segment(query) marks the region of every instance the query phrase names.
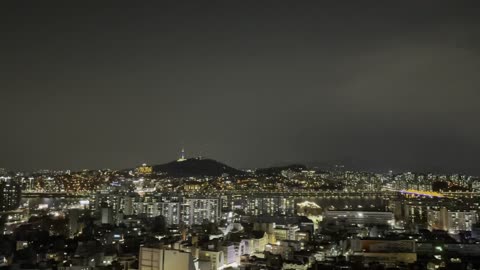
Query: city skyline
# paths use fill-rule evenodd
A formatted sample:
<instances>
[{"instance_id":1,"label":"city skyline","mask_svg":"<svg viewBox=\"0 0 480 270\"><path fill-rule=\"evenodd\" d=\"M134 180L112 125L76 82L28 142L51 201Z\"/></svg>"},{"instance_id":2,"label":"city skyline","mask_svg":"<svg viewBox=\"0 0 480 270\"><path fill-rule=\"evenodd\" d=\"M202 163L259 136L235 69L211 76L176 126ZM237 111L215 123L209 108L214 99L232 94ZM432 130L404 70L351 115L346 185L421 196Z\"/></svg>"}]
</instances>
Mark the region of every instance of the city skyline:
<instances>
[{"instance_id":1,"label":"city skyline","mask_svg":"<svg viewBox=\"0 0 480 270\"><path fill-rule=\"evenodd\" d=\"M0 10L0 270L339 270L480 269L480 105L480 6L477 0L330 1L136 1L107 3L103 1L74 2L53 0L49 1L7 1Z\"/></svg>"},{"instance_id":2,"label":"city skyline","mask_svg":"<svg viewBox=\"0 0 480 270\"><path fill-rule=\"evenodd\" d=\"M68 171L77 172L85 170L131 170L138 166L163 166L168 164L190 160L210 160L222 165L226 165L230 168L243 171L248 171L252 170L298 166L305 166L306 169L321 170L330 170L353 171L375 173L392 173L396 174L409 173L415 173L424 174L428 173L443 174L459 174L477 176L477 174L466 171L450 171L440 168L427 168L419 169L391 167L389 168L367 168L359 166L350 160L325 161L321 162L317 161L303 162L288 161L273 163L263 166L241 167L237 167L220 160L211 157L199 155L187 155L184 148L182 148L177 158L173 157L165 161L151 162L143 160L129 166L118 168L101 166L86 168L35 168L23 170L17 170L10 168L0 167L3 170L13 172L27 172L55 171L59 172L64 171Z\"/></svg>"}]
</instances>

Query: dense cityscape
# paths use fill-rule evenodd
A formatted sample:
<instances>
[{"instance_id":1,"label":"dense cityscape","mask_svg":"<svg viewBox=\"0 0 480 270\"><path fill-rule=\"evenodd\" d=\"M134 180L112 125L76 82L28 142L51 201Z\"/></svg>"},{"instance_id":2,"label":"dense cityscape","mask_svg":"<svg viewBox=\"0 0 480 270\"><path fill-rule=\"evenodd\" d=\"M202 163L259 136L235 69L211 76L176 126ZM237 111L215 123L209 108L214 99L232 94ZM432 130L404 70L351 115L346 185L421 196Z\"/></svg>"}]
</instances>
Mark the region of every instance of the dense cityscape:
<instances>
[{"instance_id":1,"label":"dense cityscape","mask_svg":"<svg viewBox=\"0 0 480 270\"><path fill-rule=\"evenodd\" d=\"M186 158L183 150L180 159L166 164L150 166L146 164L123 170L106 170L13 172L2 169L0 180L1 198L0 203L1 215L0 262L2 266L14 269L49 269L78 270L89 269L148 270L161 269L196 270L239 269L245 270L266 269L440 269L444 268L473 269L480 266L480 236L479 209L480 179L470 175L402 172L374 173L348 170L341 166L334 166L329 170L296 165L246 170L238 170L217 161L200 157Z\"/></svg>"},{"instance_id":2,"label":"dense cityscape","mask_svg":"<svg viewBox=\"0 0 480 270\"><path fill-rule=\"evenodd\" d=\"M0 270L425 270L480 270L480 103L480 0L440 0L248 1L46 1L1 1L0 20Z\"/></svg>"}]
</instances>

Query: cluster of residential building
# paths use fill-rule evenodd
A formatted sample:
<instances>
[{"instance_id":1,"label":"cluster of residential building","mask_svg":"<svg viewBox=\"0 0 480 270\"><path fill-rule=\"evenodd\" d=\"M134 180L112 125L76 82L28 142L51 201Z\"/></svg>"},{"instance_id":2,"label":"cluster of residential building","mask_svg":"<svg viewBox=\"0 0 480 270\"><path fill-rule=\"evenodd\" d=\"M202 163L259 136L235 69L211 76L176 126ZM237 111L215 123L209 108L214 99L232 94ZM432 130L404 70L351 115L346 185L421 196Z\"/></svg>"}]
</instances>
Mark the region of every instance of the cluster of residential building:
<instances>
[{"instance_id":1,"label":"cluster of residential building","mask_svg":"<svg viewBox=\"0 0 480 270\"><path fill-rule=\"evenodd\" d=\"M456 175L447 177L406 173L399 175L388 174L382 175L349 172L283 171L277 176L272 175L237 179L227 176L171 179L153 174L151 167L143 166L127 174L111 171L83 172L79 173L43 172L34 176L6 173L0 177L0 230L0 266L16 269L46 269L79 270L107 269L124 270L137 269L208 270L231 269L246 270L269 269L382 269L386 268L407 269L437 269L444 268L473 269L480 266L480 253L479 198L472 188L473 178ZM468 187L469 191L457 193L436 193L418 183L432 183L442 181L456 187ZM45 186L54 185L57 178L74 179L75 189L55 188L46 191ZM340 190L328 183L328 189L316 190L315 178L323 185L322 179L345 182ZM79 184L93 175L98 177L93 183ZM286 183L297 188L284 191ZM409 192L409 188L425 188ZM35 181L51 181L43 184ZM96 187L88 191L94 182Z\"/></svg>"}]
</instances>

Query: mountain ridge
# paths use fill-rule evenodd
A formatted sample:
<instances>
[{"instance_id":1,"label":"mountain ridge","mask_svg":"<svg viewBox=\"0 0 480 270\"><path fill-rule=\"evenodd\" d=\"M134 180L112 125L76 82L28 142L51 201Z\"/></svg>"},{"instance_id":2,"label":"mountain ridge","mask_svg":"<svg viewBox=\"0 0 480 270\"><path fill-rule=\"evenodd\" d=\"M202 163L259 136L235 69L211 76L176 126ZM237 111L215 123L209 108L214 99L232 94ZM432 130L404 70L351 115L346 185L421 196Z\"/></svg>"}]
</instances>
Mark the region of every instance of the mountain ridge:
<instances>
[{"instance_id":1,"label":"mountain ridge","mask_svg":"<svg viewBox=\"0 0 480 270\"><path fill-rule=\"evenodd\" d=\"M225 174L232 175L243 175L247 173L237 169L215 160L206 158L188 158L190 159L179 160L170 162L163 164L153 165L152 167L154 172L160 172L165 173L170 176L179 177L208 176L221 176Z\"/></svg>"}]
</instances>

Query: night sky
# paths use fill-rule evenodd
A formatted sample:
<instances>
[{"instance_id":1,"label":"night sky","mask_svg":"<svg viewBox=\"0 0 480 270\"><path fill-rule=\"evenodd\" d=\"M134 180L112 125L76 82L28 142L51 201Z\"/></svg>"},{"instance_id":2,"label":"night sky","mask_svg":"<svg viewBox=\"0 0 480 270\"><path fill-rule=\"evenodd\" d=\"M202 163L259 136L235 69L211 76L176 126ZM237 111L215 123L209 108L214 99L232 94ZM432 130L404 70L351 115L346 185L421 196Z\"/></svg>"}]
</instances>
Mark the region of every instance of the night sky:
<instances>
[{"instance_id":1,"label":"night sky","mask_svg":"<svg viewBox=\"0 0 480 270\"><path fill-rule=\"evenodd\" d=\"M132 1L127 5L114 8L95 5L82 7L64 6L72 1L48 5L48 1L32 1L36 6L0 7L0 82L1 92L0 167L18 170L48 169L127 168L145 162L155 165L177 159L182 145L190 157L200 155L219 160L237 168L258 167L289 163L330 164L345 163L361 169L378 171L395 170L462 172L480 175L480 2L455 0L451 1L320 1L313 2L291 1L191 1L160 1L161 5L151 6L142 1Z\"/></svg>"}]
</instances>

